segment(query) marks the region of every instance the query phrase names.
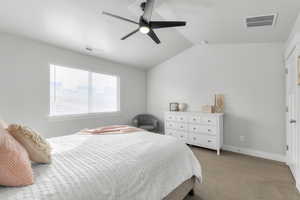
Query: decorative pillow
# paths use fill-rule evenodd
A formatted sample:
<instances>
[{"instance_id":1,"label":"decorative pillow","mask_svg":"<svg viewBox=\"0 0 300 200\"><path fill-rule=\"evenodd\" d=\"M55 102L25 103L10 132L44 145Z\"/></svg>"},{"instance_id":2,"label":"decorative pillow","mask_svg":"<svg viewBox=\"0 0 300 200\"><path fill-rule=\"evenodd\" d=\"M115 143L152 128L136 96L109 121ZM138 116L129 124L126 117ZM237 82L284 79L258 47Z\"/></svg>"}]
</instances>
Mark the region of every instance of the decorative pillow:
<instances>
[{"instance_id":1,"label":"decorative pillow","mask_svg":"<svg viewBox=\"0 0 300 200\"><path fill-rule=\"evenodd\" d=\"M33 172L31 167L31 163L27 152L22 145L18 142L4 129L0 128L0 185L13 187L30 185L34 183L33 176Z\"/></svg>"},{"instance_id":2,"label":"decorative pillow","mask_svg":"<svg viewBox=\"0 0 300 200\"><path fill-rule=\"evenodd\" d=\"M29 157L33 162L46 164L51 163L51 148L48 142L40 136L40 134L27 127L15 124L11 124L13 125L9 125L8 129L7 129L12 136L20 143L22 144L27 151L29 155Z\"/></svg>"},{"instance_id":3,"label":"decorative pillow","mask_svg":"<svg viewBox=\"0 0 300 200\"><path fill-rule=\"evenodd\" d=\"M4 121L0 119L0 128L5 129L9 128L8 127L8 126L5 121Z\"/></svg>"}]
</instances>

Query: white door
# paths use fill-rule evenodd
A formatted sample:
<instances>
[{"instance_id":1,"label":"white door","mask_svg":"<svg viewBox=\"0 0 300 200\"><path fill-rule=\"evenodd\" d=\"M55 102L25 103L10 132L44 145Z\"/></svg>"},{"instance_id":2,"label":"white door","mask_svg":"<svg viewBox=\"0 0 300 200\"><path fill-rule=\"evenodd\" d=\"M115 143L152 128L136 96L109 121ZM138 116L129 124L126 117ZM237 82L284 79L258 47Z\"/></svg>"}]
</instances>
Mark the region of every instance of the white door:
<instances>
[{"instance_id":1,"label":"white door","mask_svg":"<svg viewBox=\"0 0 300 200\"><path fill-rule=\"evenodd\" d=\"M289 163L288 163L292 171L294 176L296 176L296 171L295 173L297 162L297 149L296 130L296 95L294 94L289 94L288 101L288 113L287 122L288 138L288 142L287 147L288 151L287 151L289 160L288 158Z\"/></svg>"},{"instance_id":2,"label":"white door","mask_svg":"<svg viewBox=\"0 0 300 200\"><path fill-rule=\"evenodd\" d=\"M286 119L287 131L287 164L289 165L294 176L296 179L297 164L298 157L297 159L298 151L297 130L297 75L297 60L295 54L293 54L290 58L287 63L286 68L288 72L286 77L287 95L286 93L287 99L287 106L288 110Z\"/></svg>"}]
</instances>

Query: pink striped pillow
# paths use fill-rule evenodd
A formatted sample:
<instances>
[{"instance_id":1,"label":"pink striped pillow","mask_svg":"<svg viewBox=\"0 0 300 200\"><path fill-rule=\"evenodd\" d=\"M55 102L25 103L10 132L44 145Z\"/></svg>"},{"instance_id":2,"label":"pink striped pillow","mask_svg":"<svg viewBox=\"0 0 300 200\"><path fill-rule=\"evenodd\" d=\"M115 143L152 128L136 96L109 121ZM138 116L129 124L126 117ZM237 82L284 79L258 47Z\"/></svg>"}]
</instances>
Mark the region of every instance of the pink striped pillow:
<instances>
[{"instance_id":1,"label":"pink striped pillow","mask_svg":"<svg viewBox=\"0 0 300 200\"><path fill-rule=\"evenodd\" d=\"M22 145L15 140L6 130L0 128L0 185L7 186L21 186L30 185L34 183L33 176L33 172L31 167L31 163L27 152Z\"/></svg>"}]
</instances>

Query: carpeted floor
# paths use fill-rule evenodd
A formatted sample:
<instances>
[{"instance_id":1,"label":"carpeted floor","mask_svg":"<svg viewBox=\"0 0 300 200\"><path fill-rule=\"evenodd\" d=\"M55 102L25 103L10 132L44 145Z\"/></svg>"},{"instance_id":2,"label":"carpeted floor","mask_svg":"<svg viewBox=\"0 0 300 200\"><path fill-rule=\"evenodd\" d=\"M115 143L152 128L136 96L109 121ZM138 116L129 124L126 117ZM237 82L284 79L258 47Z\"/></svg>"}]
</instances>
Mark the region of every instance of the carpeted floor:
<instances>
[{"instance_id":1,"label":"carpeted floor","mask_svg":"<svg viewBox=\"0 0 300 200\"><path fill-rule=\"evenodd\" d=\"M297 191L293 178L287 166L283 163L262 159L224 151L218 157L214 151L212 151L195 147L191 147L191 148L196 156L200 161L203 171L204 184L196 184L195 193L193 197L189 196L184 200L300 200L300 195Z\"/></svg>"}]
</instances>

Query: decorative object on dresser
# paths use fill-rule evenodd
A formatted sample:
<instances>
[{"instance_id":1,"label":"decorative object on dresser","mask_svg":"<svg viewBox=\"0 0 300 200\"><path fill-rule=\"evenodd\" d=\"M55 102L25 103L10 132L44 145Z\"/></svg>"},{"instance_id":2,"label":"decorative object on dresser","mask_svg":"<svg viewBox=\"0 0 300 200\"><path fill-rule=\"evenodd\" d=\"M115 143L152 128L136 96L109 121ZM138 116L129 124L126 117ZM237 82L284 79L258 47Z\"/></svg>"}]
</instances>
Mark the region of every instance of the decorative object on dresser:
<instances>
[{"instance_id":1,"label":"decorative object on dresser","mask_svg":"<svg viewBox=\"0 0 300 200\"><path fill-rule=\"evenodd\" d=\"M169 106L169 111L175 112L179 111L179 103L170 103Z\"/></svg>"},{"instance_id":2,"label":"decorative object on dresser","mask_svg":"<svg viewBox=\"0 0 300 200\"><path fill-rule=\"evenodd\" d=\"M205 113L214 113L214 106L210 105L203 105L202 108L202 112Z\"/></svg>"},{"instance_id":3,"label":"decorative object on dresser","mask_svg":"<svg viewBox=\"0 0 300 200\"><path fill-rule=\"evenodd\" d=\"M187 104L185 103L179 103L178 107L178 111L184 112L184 110L185 112L187 108Z\"/></svg>"},{"instance_id":4,"label":"decorative object on dresser","mask_svg":"<svg viewBox=\"0 0 300 200\"><path fill-rule=\"evenodd\" d=\"M220 94L216 94L215 96L215 100L213 101L215 101L214 106L214 113L224 113L224 106L225 108L224 101L224 95Z\"/></svg>"},{"instance_id":5,"label":"decorative object on dresser","mask_svg":"<svg viewBox=\"0 0 300 200\"><path fill-rule=\"evenodd\" d=\"M223 143L223 113L217 113L213 114L197 112L165 112L165 134L168 135L173 136L183 141L188 144L206 148L216 150L219 156Z\"/></svg>"}]
</instances>

